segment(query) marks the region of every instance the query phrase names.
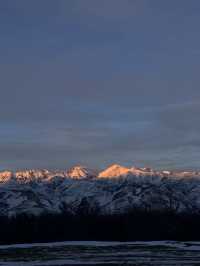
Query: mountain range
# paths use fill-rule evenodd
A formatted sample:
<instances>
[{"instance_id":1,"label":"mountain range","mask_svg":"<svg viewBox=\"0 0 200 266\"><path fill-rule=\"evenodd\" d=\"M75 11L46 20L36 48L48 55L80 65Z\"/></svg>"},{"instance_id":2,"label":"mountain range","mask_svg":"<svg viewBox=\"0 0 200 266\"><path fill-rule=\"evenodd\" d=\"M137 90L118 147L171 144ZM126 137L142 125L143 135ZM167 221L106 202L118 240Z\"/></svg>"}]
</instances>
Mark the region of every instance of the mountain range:
<instances>
[{"instance_id":1,"label":"mountain range","mask_svg":"<svg viewBox=\"0 0 200 266\"><path fill-rule=\"evenodd\" d=\"M67 212L75 214L81 210L94 211L103 214L124 213L130 210L138 209L145 210L167 210L179 213L181 212L196 213L200 211L200 171L158 171L150 168L126 167L115 164L102 171L93 170L83 166L76 166L65 171L33 170L13 171L4 171L0 172L0 215L7 216L15 216L23 213L37 215L44 213L58 213Z\"/></svg>"}]
</instances>

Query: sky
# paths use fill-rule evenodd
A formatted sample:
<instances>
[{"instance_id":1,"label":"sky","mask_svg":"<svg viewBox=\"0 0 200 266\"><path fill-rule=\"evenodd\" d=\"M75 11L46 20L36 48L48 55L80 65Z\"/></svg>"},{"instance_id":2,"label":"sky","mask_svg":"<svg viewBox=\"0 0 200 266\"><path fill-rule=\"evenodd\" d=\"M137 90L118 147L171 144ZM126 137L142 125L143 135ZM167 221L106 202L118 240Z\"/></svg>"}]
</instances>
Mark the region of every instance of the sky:
<instances>
[{"instance_id":1,"label":"sky","mask_svg":"<svg viewBox=\"0 0 200 266\"><path fill-rule=\"evenodd\" d=\"M196 0L87 0L0 0L0 151L0 169L17 169L34 168L65 169L77 164L82 164L92 168L103 168L113 163L131 166L152 167L158 169L200 169L200 47L200 1Z\"/></svg>"}]
</instances>

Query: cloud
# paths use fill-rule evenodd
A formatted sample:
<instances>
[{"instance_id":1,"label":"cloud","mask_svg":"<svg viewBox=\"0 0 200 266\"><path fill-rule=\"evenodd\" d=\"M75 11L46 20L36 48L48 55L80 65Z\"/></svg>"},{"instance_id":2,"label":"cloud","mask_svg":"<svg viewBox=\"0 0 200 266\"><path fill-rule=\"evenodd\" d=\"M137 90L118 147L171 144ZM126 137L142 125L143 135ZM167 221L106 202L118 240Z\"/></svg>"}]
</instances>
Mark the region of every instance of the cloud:
<instances>
[{"instance_id":1,"label":"cloud","mask_svg":"<svg viewBox=\"0 0 200 266\"><path fill-rule=\"evenodd\" d=\"M116 161L117 163L147 165L156 167L179 168L198 168L199 126L198 120L199 112L199 104L197 100L200 96L199 83L199 23L198 8L183 1L182 6L176 4L142 1L120 1L116 0L104 1L89 0L83 1L38 1L20 0L15 3L4 1L0 2L0 31L1 35L0 52L0 160L2 167L11 168L38 167L65 168L75 163L83 163L90 166L100 167Z\"/></svg>"}]
</instances>

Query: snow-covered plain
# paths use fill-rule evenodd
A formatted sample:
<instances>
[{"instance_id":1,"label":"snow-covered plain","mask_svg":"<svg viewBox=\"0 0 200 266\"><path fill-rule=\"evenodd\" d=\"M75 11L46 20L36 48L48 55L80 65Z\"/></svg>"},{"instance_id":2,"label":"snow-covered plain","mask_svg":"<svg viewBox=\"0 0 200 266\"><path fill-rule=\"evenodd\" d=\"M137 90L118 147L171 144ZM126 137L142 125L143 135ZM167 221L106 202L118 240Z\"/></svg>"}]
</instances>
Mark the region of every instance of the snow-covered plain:
<instances>
[{"instance_id":1,"label":"snow-covered plain","mask_svg":"<svg viewBox=\"0 0 200 266\"><path fill-rule=\"evenodd\" d=\"M56 247L70 246L74 246L101 247L111 247L129 245L127 246L133 245L131 246L143 245L152 247L155 246L163 246L170 247L187 250L193 250L191 251L199 250L200 252L200 241L190 241L184 242L178 241L165 240L161 241L130 241L125 242L117 241L64 241L58 242L36 243L32 243L16 244L4 245L0 245L0 250L9 249L19 249L39 247L47 247L51 248Z\"/></svg>"},{"instance_id":2,"label":"snow-covered plain","mask_svg":"<svg viewBox=\"0 0 200 266\"><path fill-rule=\"evenodd\" d=\"M31 266L35 265L42 266L52 265L56 266L61 265L164 265L200 265L200 242L184 242L162 241L140 242L94 242L82 241L80 242L71 242L27 244L5 246L1 246L0 253L0 265L5 266Z\"/></svg>"}]
</instances>

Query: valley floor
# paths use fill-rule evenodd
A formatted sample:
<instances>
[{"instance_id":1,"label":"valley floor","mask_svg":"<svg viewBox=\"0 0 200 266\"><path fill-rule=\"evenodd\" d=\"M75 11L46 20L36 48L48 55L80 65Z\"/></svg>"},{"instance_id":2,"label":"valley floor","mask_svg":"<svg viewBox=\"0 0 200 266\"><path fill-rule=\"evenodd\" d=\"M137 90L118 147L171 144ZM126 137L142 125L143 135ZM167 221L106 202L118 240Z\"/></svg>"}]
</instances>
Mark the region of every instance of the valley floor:
<instances>
[{"instance_id":1,"label":"valley floor","mask_svg":"<svg viewBox=\"0 0 200 266\"><path fill-rule=\"evenodd\" d=\"M26 244L4 245L0 246L0 266L45 266L49 265L53 266L66 265L163 265L161 266L170 265L174 265L178 266L187 265L200 265L200 242L187 242L165 241L133 242L107 242L85 241L69 241L65 242L43 243Z\"/></svg>"}]
</instances>

